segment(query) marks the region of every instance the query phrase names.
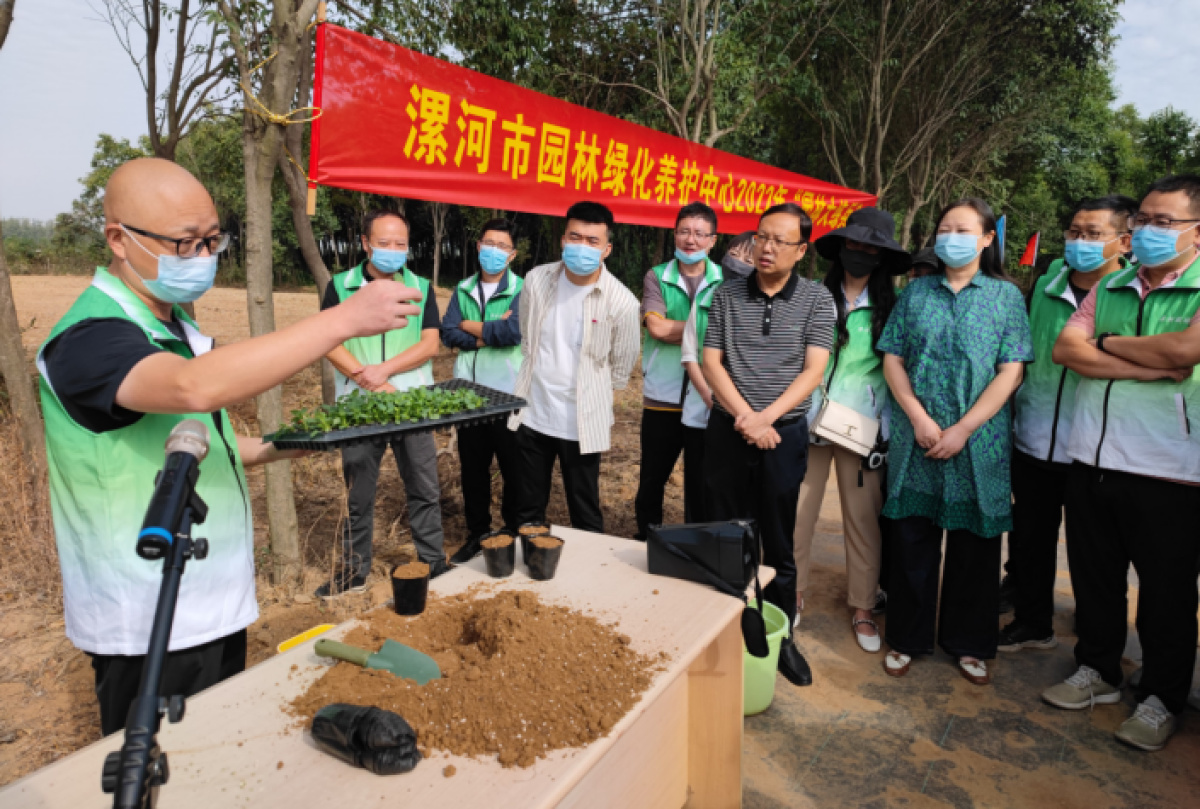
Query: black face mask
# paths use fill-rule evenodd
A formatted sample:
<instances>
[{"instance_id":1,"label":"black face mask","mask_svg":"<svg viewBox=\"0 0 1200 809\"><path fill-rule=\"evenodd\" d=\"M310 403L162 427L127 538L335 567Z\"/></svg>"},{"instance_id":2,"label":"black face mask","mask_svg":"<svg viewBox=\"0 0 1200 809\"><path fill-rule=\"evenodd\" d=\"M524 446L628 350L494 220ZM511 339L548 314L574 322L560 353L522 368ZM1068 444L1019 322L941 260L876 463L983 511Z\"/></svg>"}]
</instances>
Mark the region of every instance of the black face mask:
<instances>
[{"instance_id":1,"label":"black face mask","mask_svg":"<svg viewBox=\"0 0 1200 809\"><path fill-rule=\"evenodd\" d=\"M872 254L860 251L851 250L843 246L840 251L839 258L842 267L849 275L855 278L861 278L869 276L881 264L881 257L878 253Z\"/></svg>"},{"instance_id":2,"label":"black face mask","mask_svg":"<svg viewBox=\"0 0 1200 809\"><path fill-rule=\"evenodd\" d=\"M753 270L752 265L728 254L723 257L721 264L723 268L735 276L744 277L748 276Z\"/></svg>"}]
</instances>

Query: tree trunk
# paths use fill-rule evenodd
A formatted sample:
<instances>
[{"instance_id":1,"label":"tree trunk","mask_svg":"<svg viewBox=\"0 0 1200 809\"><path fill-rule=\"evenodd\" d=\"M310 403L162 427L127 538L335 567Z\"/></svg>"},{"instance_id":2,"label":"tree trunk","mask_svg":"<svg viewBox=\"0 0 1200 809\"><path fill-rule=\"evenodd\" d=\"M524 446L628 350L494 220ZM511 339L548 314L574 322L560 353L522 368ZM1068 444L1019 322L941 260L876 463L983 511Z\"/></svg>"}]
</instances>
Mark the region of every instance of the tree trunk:
<instances>
[{"instance_id":1,"label":"tree trunk","mask_svg":"<svg viewBox=\"0 0 1200 809\"><path fill-rule=\"evenodd\" d=\"M272 238L272 203L271 186L281 142L279 127L269 127L262 133L254 132L263 123L246 112L247 118L243 135L246 195L246 256L247 302L251 338L275 331L275 319L272 293L273 281ZM274 581L279 584L300 572L300 561L297 518L293 496L290 460L265 465L266 493ZM276 431L282 422L282 386L276 386L257 397L257 414L261 435Z\"/></svg>"},{"instance_id":2,"label":"tree trunk","mask_svg":"<svg viewBox=\"0 0 1200 809\"><path fill-rule=\"evenodd\" d=\"M0 231L0 370L3 374L13 412L19 427L22 451L30 476L40 485L46 469L45 441L41 413L22 342L20 326L3 248L3 235Z\"/></svg>"},{"instance_id":3,"label":"tree trunk","mask_svg":"<svg viewBox=\"0 0 1200 809\"><path fill-rule=\"evenodd\" d=\"M430 210L434 233L434 243L432 285L435 293L438 285L442 253L442 243L445 237L446 223L449 210L449 203L430 203Z\"/></svg>"},{"instance_id":4,"label":"tree trunk","mask_svg":"<svg viewBox=\"0 0 1200 809\"><path fill-rule=\"evenodd\" d=\"M919 209L915 203L910 203L904 216L901 227L900 244L903 249L908 250L911 239L912 226Z\"/></svg>"}]
</instances>

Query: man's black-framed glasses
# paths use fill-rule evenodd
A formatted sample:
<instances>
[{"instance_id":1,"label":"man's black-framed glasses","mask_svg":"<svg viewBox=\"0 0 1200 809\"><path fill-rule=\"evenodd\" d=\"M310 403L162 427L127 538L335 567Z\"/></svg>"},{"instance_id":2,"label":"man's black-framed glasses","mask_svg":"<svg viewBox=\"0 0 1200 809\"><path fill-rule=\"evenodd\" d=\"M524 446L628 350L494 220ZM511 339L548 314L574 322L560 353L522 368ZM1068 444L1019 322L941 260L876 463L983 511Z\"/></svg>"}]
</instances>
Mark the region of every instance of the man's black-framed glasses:
<instances>
[{"instance_id":1,"label":"man's black-framed glasses","mask_svg":"<svg viewBox=\"0 0 1200 809\"><path fill-rule=\"evenodd\" d=\"M222 231L211 236L175 238L153 233L124 223L125 229L142 236L173 244L178 256L182 258L192 258L200 255L205 246L211 255L217 255L227 249L232 235L228 232Z\"/></svg>"},{"instance_id":2,"label":"man's black-framed glasses","mask_svg":"<svg viewBox=\"0 0 1200 809\"><path fill-rule=\"evenodd\" d=\"M1176 219L1164 216L1150 216L1143 214L1138 214L1132 221L1132 226L1134 230L1140 229L1147 226L1153 226L1165 229L1175 229L1175 225L1194 223L1200 222L1200 219Z\"/></svg>"},{"instance_id":3,"label":"man's black-framed glasses","mask_svg":"<svg viewBox=\"0 0 1200 809\"><path fill-rule=\"evenodd\" d=\"M802 241L794 242L788 241L772 236L760 233L756 233L753 237L755 241L768 245L773 245L778 248L787 247L798 247L807 243Z\"/></svg>"}]
</instances>

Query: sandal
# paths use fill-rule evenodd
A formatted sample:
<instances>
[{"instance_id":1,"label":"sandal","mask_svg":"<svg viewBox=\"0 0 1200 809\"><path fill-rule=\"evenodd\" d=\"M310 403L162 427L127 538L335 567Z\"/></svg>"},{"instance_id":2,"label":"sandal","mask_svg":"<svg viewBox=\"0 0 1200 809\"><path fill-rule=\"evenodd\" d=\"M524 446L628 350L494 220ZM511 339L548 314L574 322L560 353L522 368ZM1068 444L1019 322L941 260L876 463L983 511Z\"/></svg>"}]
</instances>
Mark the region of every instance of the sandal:
<instances>
[{"instance_id":1,"label":"sandal","mask_svg":"<svg viewBox=\"0 0 1200 809\"><path fill-rule=\"evenodd\" d=\"M868 653L877 653L881 647L881 642L878 627L874 620L867 618L862 618L858 619L852 619L852 628L859 646L864 651ZM876 633L874 636L862 634L857 631L858 625L867 625L874 629Z\"/></svg>"},{"instance_id":2,"label":"sandal","mask_svg":"<svg viewBox=\"0 0 1200 809\"><path fill-rule=\"evenodd\" d=\"M911 656L895 651L891 651L886 656L884 660L884 665L885 673L893 677L902 677L908 673L912 660Z\"/></svg>"},{"instance_id":3,"label":"sandal","mask_svg":"<svg viewBox=\"0 0 1200 809\"><path fill-rule=\"evenodd\" d=\"M965 657L958 660L958 667L963 677L973 684L982 686L990 684L990 676L986 662L981 660L974 660L969 662Z\"/></svg>"}]
</instances>

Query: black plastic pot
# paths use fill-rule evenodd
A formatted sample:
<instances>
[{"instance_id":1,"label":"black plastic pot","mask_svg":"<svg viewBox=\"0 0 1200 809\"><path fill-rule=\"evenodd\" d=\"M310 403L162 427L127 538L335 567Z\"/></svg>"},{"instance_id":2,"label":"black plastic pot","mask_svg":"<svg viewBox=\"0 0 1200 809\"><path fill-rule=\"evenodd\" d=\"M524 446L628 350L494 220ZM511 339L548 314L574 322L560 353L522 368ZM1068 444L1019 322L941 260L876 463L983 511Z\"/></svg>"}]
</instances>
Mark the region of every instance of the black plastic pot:
<instances>
[{"instance_id":1,"label":"black plastic pot","mask_svg":"<svg viewBox=\"0 0 1200 809\"><path fill-rule=\"evenodd\" d=\"M535 580L548 580L554 577L565 544L561 538L543 535L557 540L559 544L553 548L539 548L531 542L528 543L528 553L525 557L530 577Z\"/></svg>"},{"instance_id":2,"label":"black plastic pot","mask_svg":"<svg viewBox=\"0 0 1200 809\"><path fill-rule=\"evenodd\" d=\"M516 542L513 540L503 547L497 548L490 548L485 545L481 546L488 575L494 578L501 578L509 576L513 573L515 565ZM489 534L482 538L483 543L496 536L505 536L512 538L511 533L506 531L497 531Z\"/></svg>"},{"instance_id":3,"label":"black plastic pot","mask_svg":"<svg viewBox=\"0 0 1200 809\"><path fill-rule=\"evenodd\" d=\"M540 529L535 533L526 534L518 531L518 538L521 546L522 554L522 558L527 565L530 557L531 546L529 540L534 536L539 536L550 535L551 528L549 524L544 522L529 522L520 526L521 529L535 528Z\"/></svg>"},{"instance_id":4,"label":"black plastic pot","mask_svg":"<svg viewBox=\"0 0 1200 809\"><path fill-rule=\"evenodd\" d=\"M429 576L416 579L400 579L392 575L391 580L393 592L393 609L397 614L409 616L421 614L425 608L428 594ZM391 571L394 572L397 566Z\"/></svg>"}]
</instances>

